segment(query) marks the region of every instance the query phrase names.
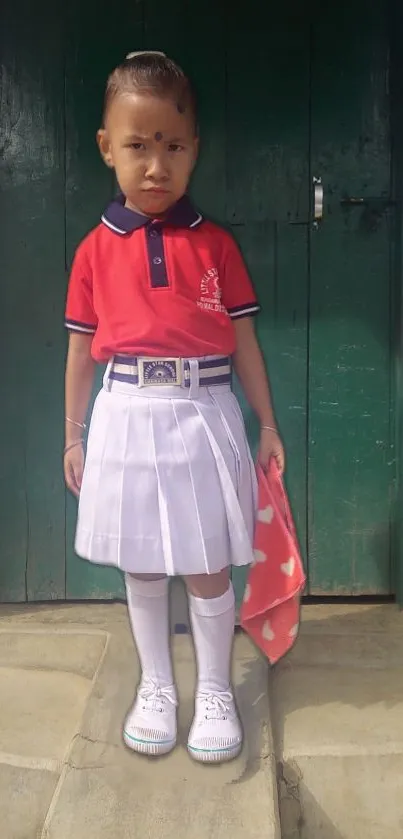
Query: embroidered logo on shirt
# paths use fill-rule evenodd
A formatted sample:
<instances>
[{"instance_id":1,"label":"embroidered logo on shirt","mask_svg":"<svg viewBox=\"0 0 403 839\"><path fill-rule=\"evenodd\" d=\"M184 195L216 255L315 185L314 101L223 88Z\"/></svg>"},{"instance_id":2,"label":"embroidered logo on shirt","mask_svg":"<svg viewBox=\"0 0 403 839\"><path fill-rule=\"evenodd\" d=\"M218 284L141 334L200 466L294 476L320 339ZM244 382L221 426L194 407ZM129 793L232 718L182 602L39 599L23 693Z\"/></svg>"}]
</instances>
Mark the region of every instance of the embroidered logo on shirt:
<instances>
[{"instance_id":1,"label":"embroidered logo on shirt","mask_svg":"<svg viewBox=\"0 0 403 839\"><path fill-rule=\"evenodd\" d=\"M226 312L226 307L221 303L222 293L219 283L219 276L217 268L211 268L206 271L201 280L200 287L200 298L197 303L200 309L209 310L217 312Z\"/></svg>"}]
</instances>

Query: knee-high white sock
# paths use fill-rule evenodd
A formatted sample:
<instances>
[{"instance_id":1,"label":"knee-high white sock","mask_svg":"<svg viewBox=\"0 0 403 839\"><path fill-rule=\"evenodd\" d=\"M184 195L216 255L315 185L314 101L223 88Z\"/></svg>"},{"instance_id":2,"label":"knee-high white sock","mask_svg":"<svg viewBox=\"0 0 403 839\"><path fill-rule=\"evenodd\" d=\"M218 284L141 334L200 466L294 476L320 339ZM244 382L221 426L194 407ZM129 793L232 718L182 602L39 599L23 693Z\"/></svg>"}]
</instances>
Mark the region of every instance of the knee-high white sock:
<instances>
[{"instance_id":1,"label":"knee-high white sock","mask_svg":"<svg viewBox=\"0 0 403 839\"><path fill-rule=\"evenodd\" d=\"M189 608L195 648L198 672L198 691L219 692L228 690L230 683L231 658L235 621L235 600L233 587L231 582L228 589L222 596L211 599L202 599L189 594Z\"/></svg>"},{"instance_id":2,"label":"knee-high white sock","mask_svg":"<svg viewBox=\"0 0 403 839\"><path fill-rule=\"evenodd\" d=\"M126 573L125 578L128 608L131 626L141 665L143 676L150 678L160 687L168 687L174 683L170 648L168 578L154 581L139 580Z\"/></svg>"}]
</instances>

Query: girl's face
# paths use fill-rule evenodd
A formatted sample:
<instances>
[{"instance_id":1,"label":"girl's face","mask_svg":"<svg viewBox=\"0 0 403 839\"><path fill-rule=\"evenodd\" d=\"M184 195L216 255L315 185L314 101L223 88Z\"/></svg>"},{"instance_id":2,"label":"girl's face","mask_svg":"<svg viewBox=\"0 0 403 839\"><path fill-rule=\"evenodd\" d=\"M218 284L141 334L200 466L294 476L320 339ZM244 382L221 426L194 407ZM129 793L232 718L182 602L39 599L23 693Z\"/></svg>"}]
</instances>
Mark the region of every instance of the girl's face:
<instances>
[{"instance_id":1,"label":"girl's face","mask_svg":"<svg viewBox=\"0 0 403 839\"><path fill-rule=\"evenodd\" d=\"M194 120L190 110L182 114L174 101L143 93L123 93L113 98L107 113L105 127L99 131L97 137L101 154L108 167L114 168L119 186L126 199L126 206L151 217L161 216L185 194L197 157L198 139L195 135Z\"/></svg>"}]
</instances>

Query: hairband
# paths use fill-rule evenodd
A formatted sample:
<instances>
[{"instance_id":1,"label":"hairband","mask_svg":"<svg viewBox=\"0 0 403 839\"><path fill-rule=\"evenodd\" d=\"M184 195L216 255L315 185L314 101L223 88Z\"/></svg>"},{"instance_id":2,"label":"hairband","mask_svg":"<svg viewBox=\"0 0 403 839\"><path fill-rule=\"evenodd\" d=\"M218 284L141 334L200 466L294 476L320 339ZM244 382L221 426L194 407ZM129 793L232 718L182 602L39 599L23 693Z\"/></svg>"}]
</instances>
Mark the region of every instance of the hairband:
<instances>
[{"instance_id":1,"label":"hairband","mask_svg":"<svg viewBox=\"0 0 403 839\"><path fill-rule=\"evenodd\" d=\"M158 51L138 51L136 52L132 52L126 55L126 60L129 60L133 58L145 55L145 56L150 55L155 55L163 57L166 57L166 54L162 52Z\"/></svg>"}]
</instances>

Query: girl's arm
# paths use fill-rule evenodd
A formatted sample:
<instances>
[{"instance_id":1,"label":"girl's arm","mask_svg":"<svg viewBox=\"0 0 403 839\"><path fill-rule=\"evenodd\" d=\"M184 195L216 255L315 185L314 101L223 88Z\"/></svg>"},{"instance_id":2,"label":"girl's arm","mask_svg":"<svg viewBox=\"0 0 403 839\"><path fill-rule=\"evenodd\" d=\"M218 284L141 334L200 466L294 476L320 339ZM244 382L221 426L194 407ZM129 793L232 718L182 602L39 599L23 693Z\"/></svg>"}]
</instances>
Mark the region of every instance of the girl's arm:
<instances>
[{"instance_id":1,"label":"girl's arm","mask_svg":"<svg viewBox=\"0 0 403 839\"><path fill-rule=\"evenodd\" d=\"M67 487L78 497L81 487L84 465L84 452L81 443L83 435L83 429L79 426L84 424L91 395L95 369L95 364L91 356L91 350L92 336L85 335L80 333L70 333L65 378L65 416L74 422L65 421L65 440L64 471Z\"/></svg>"},{"instance_id":2,"label":"girl's arm","mask_svg":"<svg viewBox=\"0 0 403 839\"><path fill-rule=\"evenodd\" d=\"M80 333L70 333L65 376L65 416L81 424L85 422L92 390L95 370L95 364L91 355L91 347L93 336ZM65 426L65 445L68 446L72 442L82 436L81 429L73 423L66 421Z\"/></svg>"},{"instance_id":3,"label":"girl's arm","mask_svg":"<svg viewBox=\"0 0 403 839\"><path fill-rule=\"evenodd\" d=\"M280 471L283 472L285 460L283 446L278 432L272 404L269 383L262 354L256 337L253 319L249 317L234 320L236 336L236 350L233 357L234 367L246 397L251 407L259 418L261 430L259 453L259 461L263 467L267 469L271 455L275 457Z\"/></svg>"}]
</instances>

